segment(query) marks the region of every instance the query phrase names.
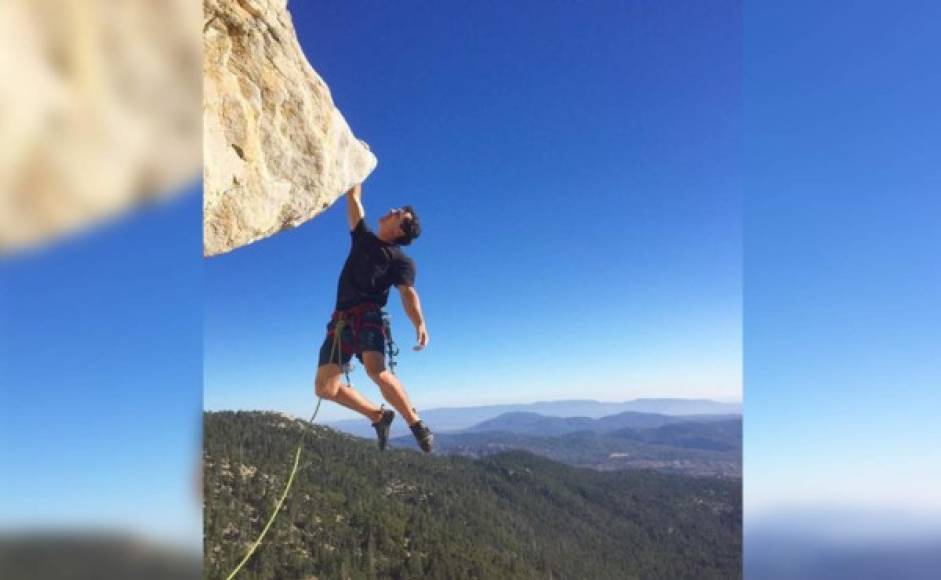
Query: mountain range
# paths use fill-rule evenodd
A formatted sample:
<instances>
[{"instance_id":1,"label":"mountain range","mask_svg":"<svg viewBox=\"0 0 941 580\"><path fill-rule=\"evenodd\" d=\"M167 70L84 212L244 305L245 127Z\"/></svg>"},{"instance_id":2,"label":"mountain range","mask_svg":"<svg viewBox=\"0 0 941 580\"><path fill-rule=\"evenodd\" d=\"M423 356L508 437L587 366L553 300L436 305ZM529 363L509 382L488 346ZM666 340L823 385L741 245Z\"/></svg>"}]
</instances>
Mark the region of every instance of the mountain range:
<instances>
[{"instance_id":1,"label":"mountain range","mask_svg":"<svg viewBox=\"0 0 941 580\"><path fill-rule=\"evenodd\" d=\"M498 431L546 436L552 436L583 431L599 433L611 432L626 429L651 429L679 423L708 423L739 419L739 415L692 415L672 416L660 414L628 411L595 419L587 417L552 417L530 412L517 412L505 413L494 418L480 423L460 431L464 433L471 432Z\"/></svg>"},{"instance_id":2,"label":"mountain range","mask_svg":"<svg viewBox=\"0 0 941 580\"><path fill-rule=\"evenodd\" d=\"M523 404L512 404L428 409L420 411L421 418L437 433L465 430L508 413L533 413L548 417L584 418L595 419L627 412L645 413L672 416L709 415L741 415L741 404L721 402L703 399L661 398L644 398L621 402L605 402L590 400L570 400L546 401ZM338 430L362 437L370 438L374 436L374 431L364 417L327 423ZM407 427L401 419L392 424L392 437L410 434Z\"/></svg>"},{"instance_id":3,"label":"mountain range","mask_svg":"<svg viewBox=\"0 0 941 580\"><path fill-rule=\"evenodd\" d=\"M666 416L631 411L597 419L548 417L532 413L507 413L462 431L436 434L436 452L441 454L481 457L511 450L522 450L570 465L605 471L636 469L655 469L660 471L702 476L741 477L742 422L740 416L726 415ZM391 445L397 447L418 448L410 435L392 439Z\"/></svg>"}]
</instances>

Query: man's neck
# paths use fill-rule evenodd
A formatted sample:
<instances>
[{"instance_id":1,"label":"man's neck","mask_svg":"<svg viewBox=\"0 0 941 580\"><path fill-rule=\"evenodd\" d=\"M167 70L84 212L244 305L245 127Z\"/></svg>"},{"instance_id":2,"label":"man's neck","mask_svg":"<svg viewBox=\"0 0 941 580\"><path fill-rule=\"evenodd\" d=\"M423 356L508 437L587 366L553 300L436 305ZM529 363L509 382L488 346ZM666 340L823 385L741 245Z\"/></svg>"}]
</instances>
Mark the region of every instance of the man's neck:
<instances>
[{"instance_id":1,"label":"man's neck","mask_svg":"<svg viewBox=\"0 0 941 580\"><path fill-rule=\"evenodd\" d=\"M394 244L395 240L392 233L383 231L380 227L380 229L376 234L379 239L388 244Z\"/></svg>"}]
</instances>

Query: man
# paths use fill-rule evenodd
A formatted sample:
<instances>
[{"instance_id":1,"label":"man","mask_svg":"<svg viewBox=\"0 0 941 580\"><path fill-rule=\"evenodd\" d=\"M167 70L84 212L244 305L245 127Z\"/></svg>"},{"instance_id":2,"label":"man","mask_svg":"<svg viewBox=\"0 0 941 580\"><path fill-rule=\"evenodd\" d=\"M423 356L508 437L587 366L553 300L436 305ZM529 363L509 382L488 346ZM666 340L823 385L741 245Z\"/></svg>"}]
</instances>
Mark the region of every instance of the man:
<instances>
[{"instance_id":1,"label":"man","mask_svg":"<svg viewBox=\"0 0 941 580\"><path fill-rule=\"evenodd\" d=\"M408 245L422 233L418 217L411 206L391 210L378 221L378 233L371 232L364 221L365 212L361 200L361 186L357 185L346 194L349 224L352 238L352 246L339 279L336 309L327 327L327 336L321 347L315 386L317 395L359 412L368 418L377 432L379 449L385 449L395 412L375 406L351 386L341 383L343 368L355 354L363 364L368 375L380 388L383 398L403 416L420 446L425 453L432 451L433 435L412 406L402 385L385 364L386 337L381 310L387 302L390 287L394 285L398 289L405 311L418 333L416 350L424 349L429 339L415 285L415 263L402 251L401 246Z\"/></svg>"}]
</instances>

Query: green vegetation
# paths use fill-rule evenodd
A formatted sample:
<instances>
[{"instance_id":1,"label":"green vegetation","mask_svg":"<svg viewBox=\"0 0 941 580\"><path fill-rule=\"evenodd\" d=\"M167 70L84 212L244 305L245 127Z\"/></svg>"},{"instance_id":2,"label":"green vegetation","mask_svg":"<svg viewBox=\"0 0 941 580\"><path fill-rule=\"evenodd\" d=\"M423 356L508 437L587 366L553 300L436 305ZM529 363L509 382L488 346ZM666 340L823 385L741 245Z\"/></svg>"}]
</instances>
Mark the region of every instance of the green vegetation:
<instances>
[{"instance_id":1,"label":"green vegetation","mask_svg":"<svg viewBox=\"0 0 941 580\"><path fill-rule=\"evenodd\" d=\"M519 450L482 458L425 456L403 448L379 453L373 443L270 413L221 412L205 414L205 577L224 579L258 535L282 489L301 431L308 430L301 469L284 509L259 551L240 573L239 578L272 579L517 579L738 578L741 574L741 481L669 475L646 471L608 473L570 467Z\"/></svg>"}]
</instances>

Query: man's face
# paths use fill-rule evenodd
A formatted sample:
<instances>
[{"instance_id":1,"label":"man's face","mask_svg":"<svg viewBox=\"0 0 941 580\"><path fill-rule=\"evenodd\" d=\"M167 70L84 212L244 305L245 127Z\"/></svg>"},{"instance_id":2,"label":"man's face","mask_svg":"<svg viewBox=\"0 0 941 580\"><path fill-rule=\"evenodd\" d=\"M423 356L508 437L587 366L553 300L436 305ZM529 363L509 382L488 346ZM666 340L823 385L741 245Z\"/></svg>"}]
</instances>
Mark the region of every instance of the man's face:
<instances>
[{"instance_id":1,"label":"man's face","mask_svg":"<svg viewBox=\"0 0 941 580\"><path fill-rule=\"evenodd\" d=\"M398 237L404 234L401 226L404 221L412 219L412 215L401 208L395 208L389 210L386 214L379 219L380 228L384 229L392 233L394 237Z\"/></svg>"}]
</instances>

